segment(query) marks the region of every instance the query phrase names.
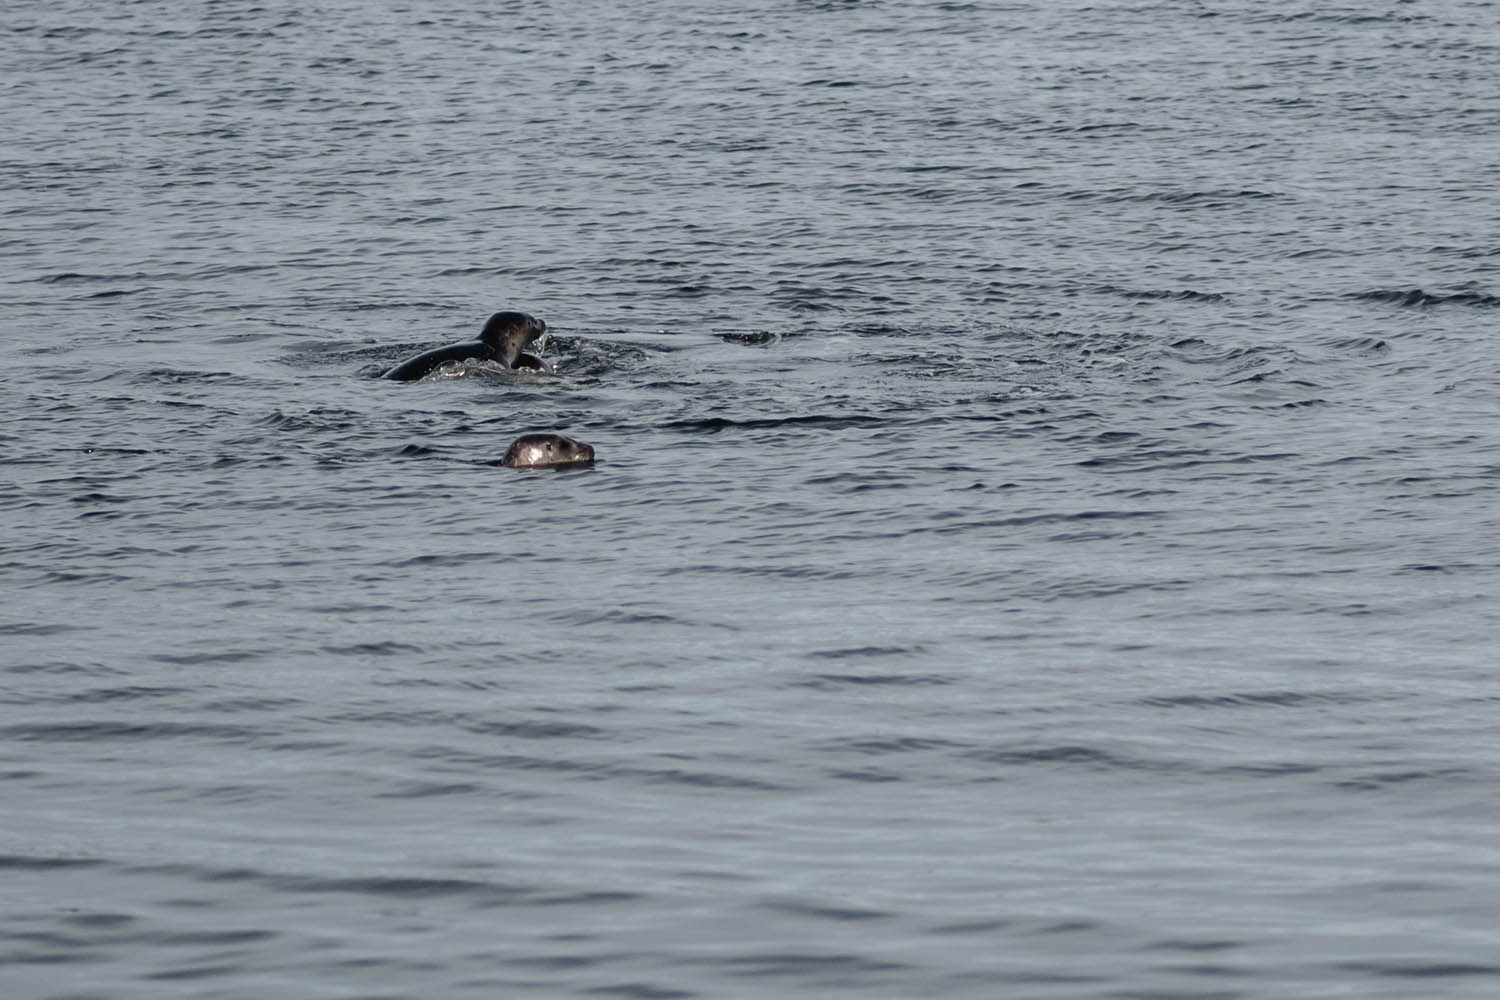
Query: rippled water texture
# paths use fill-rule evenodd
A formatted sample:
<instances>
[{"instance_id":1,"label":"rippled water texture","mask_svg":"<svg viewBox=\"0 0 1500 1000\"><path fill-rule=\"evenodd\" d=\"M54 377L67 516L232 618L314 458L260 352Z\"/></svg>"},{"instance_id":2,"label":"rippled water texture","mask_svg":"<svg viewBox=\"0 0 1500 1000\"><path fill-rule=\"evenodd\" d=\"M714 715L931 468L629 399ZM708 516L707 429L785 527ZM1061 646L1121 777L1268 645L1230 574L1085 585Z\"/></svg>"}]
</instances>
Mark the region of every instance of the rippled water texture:
<instances>
[{"instance_id":1,"label":"rippled water texture","mask_svg":"<svg viewBox=\"0 0 1500 1000\"><path fill-rule=\"evenodd\" d=\"M1500 990L1496 514L1500 112L1495 4L750 3L118 3L21 1L8 7L0 56L3 295L0 582L0 993L9 998L608 996L624 997L1485 998ZM505 371L400 384L371 377L418 351L471 338L501 308L545 318L556 375ZM508 442L530 430L569 434L598 450L594 468L542 473L500 466Z\"/></svg>"}]
</instances>

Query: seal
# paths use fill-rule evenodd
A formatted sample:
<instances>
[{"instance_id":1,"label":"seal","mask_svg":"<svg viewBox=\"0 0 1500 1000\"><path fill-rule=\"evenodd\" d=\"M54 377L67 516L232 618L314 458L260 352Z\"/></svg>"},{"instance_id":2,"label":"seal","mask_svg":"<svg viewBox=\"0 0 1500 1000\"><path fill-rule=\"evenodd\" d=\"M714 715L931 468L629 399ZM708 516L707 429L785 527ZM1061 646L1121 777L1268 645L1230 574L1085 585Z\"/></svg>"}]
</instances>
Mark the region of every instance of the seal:
<instances>
[{"instance_id":1,"label":"seal","mask_svg":"<svg viewBox=\"0 0 1500 1000\"><path fill-rule=\"evenodd\" d=\"M521 436L511 444L504 457L502 464L514 468L553 468L585 465L593 463L595 455L593 447L576 440L552 433L534 433Z\"/></svg>"},{"instance_id":2,"label":"seal","mask_svg":"<svg viewBox=\"0 0 1500 1000\"><path fill-rule=\"evenodd\" d=\"M546 334L546 324L541 320L522 312L499 312L490 317L477 340L430 350L391 368L382 377L386 379L406 381L421 379L444 363L474 359L498 362L508 369L543 367L539 359L523 352L526 347Z\"/></svg>"}]
</instances>

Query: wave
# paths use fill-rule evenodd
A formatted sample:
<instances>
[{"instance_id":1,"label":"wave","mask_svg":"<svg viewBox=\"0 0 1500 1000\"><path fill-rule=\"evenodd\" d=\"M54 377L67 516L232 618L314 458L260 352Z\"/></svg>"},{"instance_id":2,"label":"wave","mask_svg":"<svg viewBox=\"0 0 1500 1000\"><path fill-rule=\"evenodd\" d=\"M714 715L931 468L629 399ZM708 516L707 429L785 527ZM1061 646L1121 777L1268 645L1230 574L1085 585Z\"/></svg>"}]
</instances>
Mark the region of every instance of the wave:
<instances>
[{"instance_id":1,"label":"wave","mask_svg":"<svg viewBox=\"0 0 1500 1000\"><path fill-rule=\"evenodd\" d=\"M1378 289L1349 294L1346 298L1358 301L1368 301L1420 307L1447 305L1458 305L1485 308L1500 307L1500 295L1477 292L1429 293L1420 288L1406 289Z\"/></svg>"}]
</instances>

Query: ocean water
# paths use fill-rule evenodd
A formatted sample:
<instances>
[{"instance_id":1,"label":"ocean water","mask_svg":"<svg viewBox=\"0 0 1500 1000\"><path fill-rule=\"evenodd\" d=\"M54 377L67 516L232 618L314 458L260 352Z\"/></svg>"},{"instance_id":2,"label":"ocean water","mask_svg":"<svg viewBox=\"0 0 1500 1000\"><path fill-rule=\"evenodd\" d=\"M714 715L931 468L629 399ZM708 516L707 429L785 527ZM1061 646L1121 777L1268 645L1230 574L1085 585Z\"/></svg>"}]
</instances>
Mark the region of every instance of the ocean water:
<instances>
[{"instance_id":1,"label":"ocean water","mask_svg":"<svg viewBox=\"0 0 1500 1000\"><path fill-rule=\"evenodd\" d=\"M1495 660L1500 574L1500 445L1494 341L1500 321L1500 98L1490 84L1500 48L1496 3L805 2L205 3L15 0L0 31L0 302L0 993L9 998L1002 997L1031 1000L1490 997L1500 990L1500 691ZM372 376L412 353L469 338L500 308L545 318L557 371L392 383ZM556 430L597 448L593 468L538 473L498 465L511 439Z\"/></svg>"}]
</instances>

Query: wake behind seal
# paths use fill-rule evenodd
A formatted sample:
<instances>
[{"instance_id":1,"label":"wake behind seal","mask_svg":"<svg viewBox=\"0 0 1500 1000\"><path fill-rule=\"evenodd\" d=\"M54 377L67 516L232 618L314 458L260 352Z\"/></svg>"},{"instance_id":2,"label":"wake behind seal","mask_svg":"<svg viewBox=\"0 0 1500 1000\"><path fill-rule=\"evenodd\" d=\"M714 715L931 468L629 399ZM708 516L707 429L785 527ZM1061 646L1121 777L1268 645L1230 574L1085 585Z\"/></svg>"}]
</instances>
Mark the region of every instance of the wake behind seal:
<instances>
[{"instance_id":1,"label":"wake behind seal","mask_svg":"<svg viewBox=\"0 0 1500 1000\"><path fill-rule=\"evenodd\" d=\"M546 334L546 323L526 313L506 311L494 314L486 323L477 340L434 349L412 358L386 371L382 377L386 379L408 381L421 379L445 363L479 360L496 362L508 369L538 369L544 367L538 358L524 352L526 347Z\"/></svg>"}]
</instances>

